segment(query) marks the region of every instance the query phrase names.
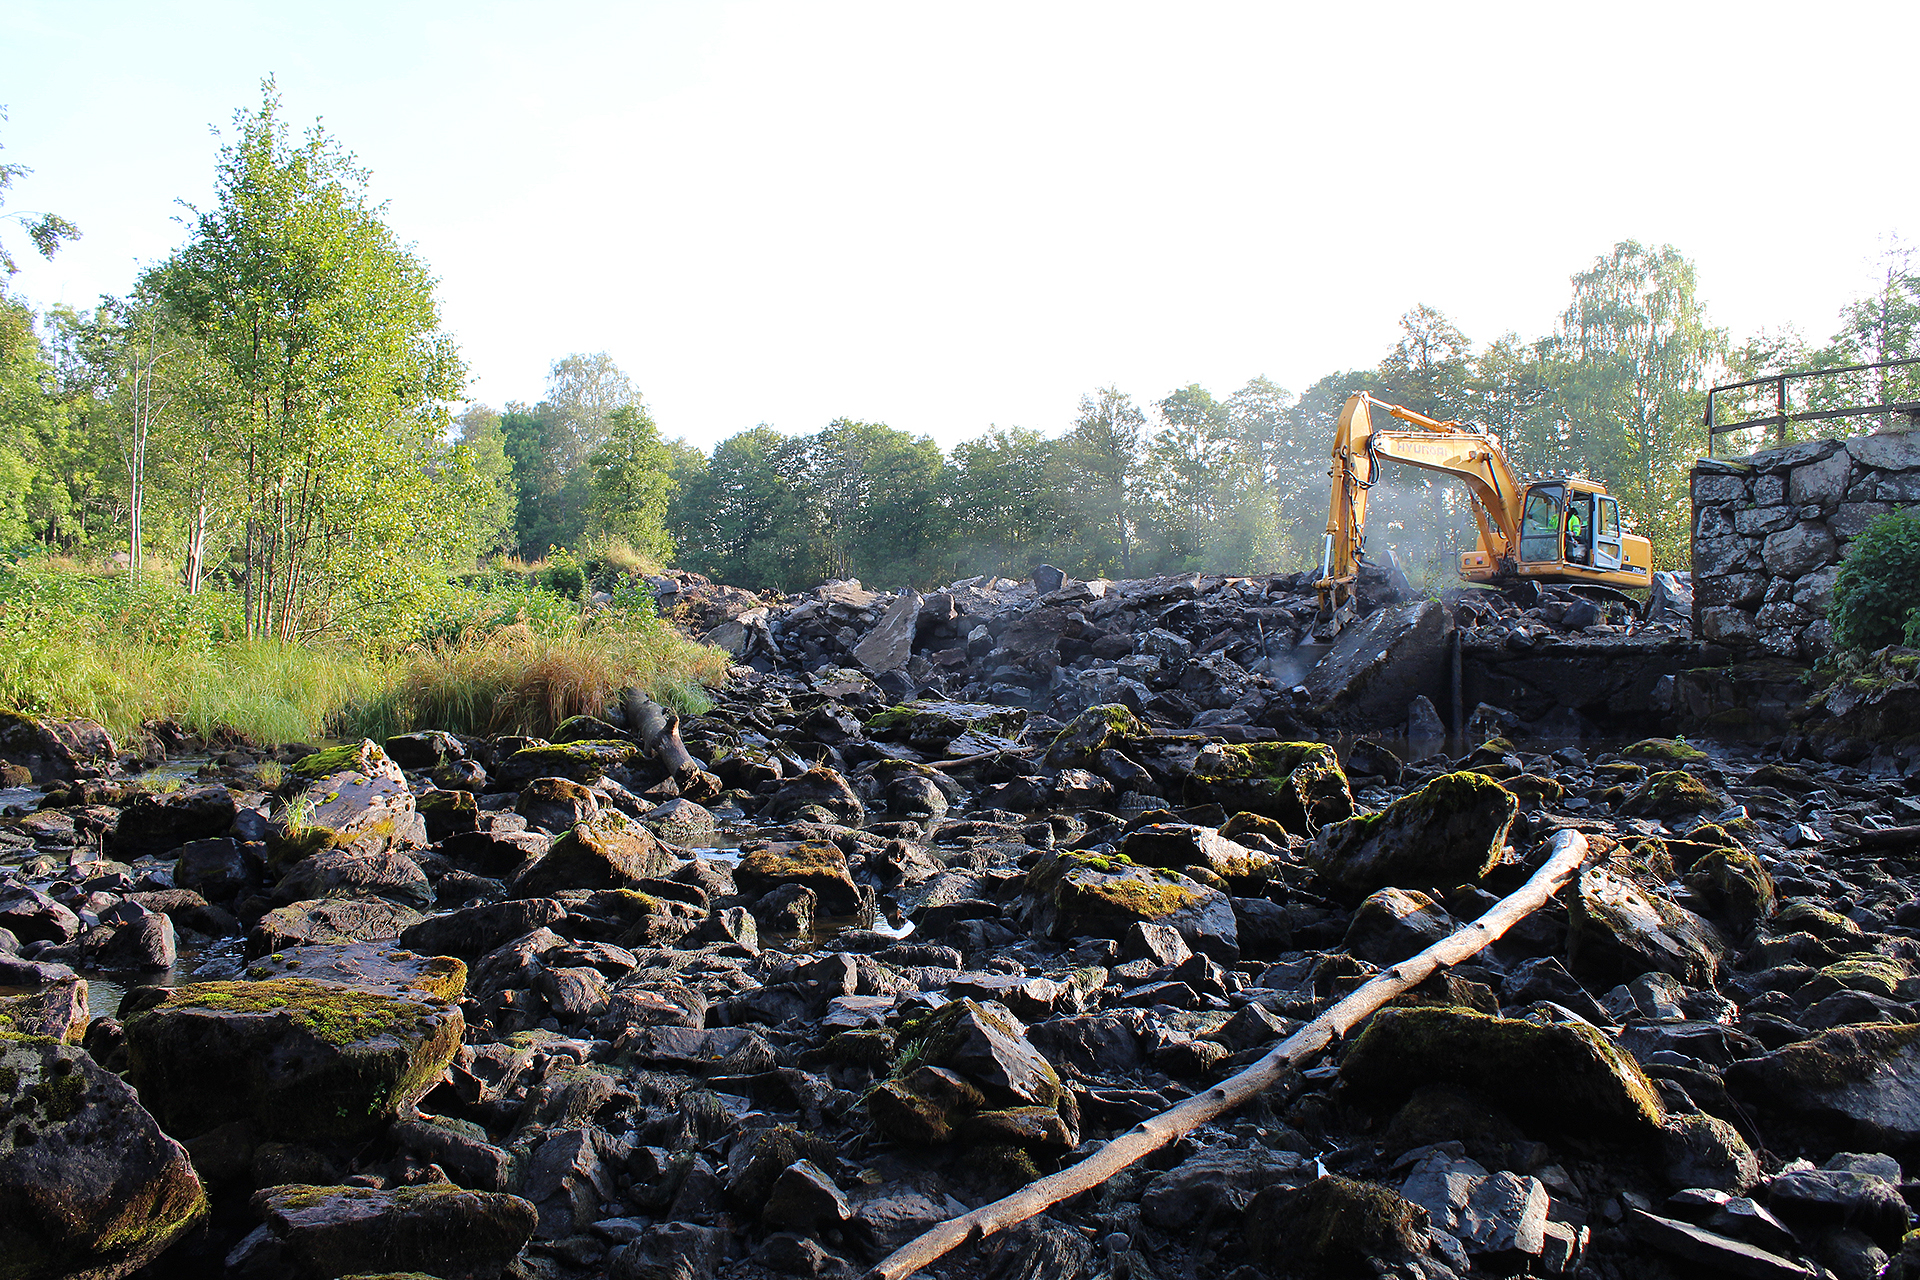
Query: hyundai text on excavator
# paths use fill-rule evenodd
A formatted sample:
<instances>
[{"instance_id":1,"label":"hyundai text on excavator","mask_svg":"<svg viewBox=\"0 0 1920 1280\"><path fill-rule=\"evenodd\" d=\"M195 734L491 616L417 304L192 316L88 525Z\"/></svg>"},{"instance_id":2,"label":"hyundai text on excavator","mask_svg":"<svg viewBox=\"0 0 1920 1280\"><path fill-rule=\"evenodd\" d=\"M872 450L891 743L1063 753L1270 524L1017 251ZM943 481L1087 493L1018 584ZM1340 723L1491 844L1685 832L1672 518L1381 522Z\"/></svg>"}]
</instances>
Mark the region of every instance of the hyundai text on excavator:
<instances>
[{"instance_id":1,"label":"hyundai text on excavator","mask_svg":"<svg viewBox=\"0 0 1920 1280\"><path fill-rule=\"evenodd\" d=\"M1332 486L1319 590L1321 619L1337 628L1343 612L1350 616L1354 585L1362 557L1368 498L1381 462L1391 460L1456 478L1465 485L1479 534L1475 549L1459 553L1459 572L1465 580L1499 587L1526 580L1570 585L1577 593L1623 600L1620 589L1651 585L1651 546L1646 538L1623 532L1619 504L1599 482L1573 476L1520 477L1512 468L1496 436L1450 421L1437 421L1362 393L1351 395L1339 415L1333 447ZM1378 408L1412 429L1376 430L1369 409Z\"/></svg>"}]
</instances>

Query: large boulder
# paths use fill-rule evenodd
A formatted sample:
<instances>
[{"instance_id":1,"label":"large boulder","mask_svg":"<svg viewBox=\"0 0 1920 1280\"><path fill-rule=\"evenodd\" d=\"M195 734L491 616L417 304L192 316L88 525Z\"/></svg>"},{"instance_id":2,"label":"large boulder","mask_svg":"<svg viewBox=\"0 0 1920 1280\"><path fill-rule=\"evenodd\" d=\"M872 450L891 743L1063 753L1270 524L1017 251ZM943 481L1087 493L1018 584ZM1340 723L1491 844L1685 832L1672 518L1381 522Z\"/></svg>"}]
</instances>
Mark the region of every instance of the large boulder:
<instances>
[{"instance_id":1,"label":"large boulder","mask_svg":"<svg viewBox=\"0 0 1920 1280\"><path fill-rule=\"evenodd\" d=\"M793 778L781 781L777 792L764 803L756 816L765 823L807 816L808 809L820 810L830 821L850 826L860 826L866 819L865 805L846 779L836 770L823 766L817 766Z\"/></svg>"},{"instance_id":2,"label":"large boulder","mask_svg":"<svg viewBox=\"0 0 1920 1280\"><path fill-rule=\"evenodd\" d=\"M130 862L141 857L165 854L190 842L227 835L238 812L232 795L225 786L204 786L167 793L141 792L121 811L113 829L104 842L105 851L115 859Z\"/></svg>"},{"instance_id":3,"label":"large boulder","mask_svg":"<svg viewBox=\"0 0 1920 1280\"><path fill-rule=\"evenodd\" d=\"M824 839L796 842L770 842L747 850L733 873L742 891L761 895L782 885L798 885L813 891L827 915L853 914L862 903L845 854L837 845Z\"/></svg>"},{"instance_id":4,"label":"large boulder","mask_svg":"<svg viewBox=\"0 0 1920 1280\"><path fill-rule=\"evenodd\" d=\"M1357 898L1385 887L1445 889L1479 880L1500 860L1510 826L1519 810L1516 798L1498 783L1474 771L1443 775L1392 803L1383 811L1322 827L1315 837L1310 856L1324 877Z\"/></svg>"},{"instance_id":5,"label":"large boulder","mask_svg":"<svg viewBox=\"0 0 1920 1280\"><path fill-rule=\"evenodd\" d=\"M390 850L360 852L346 849L324 849L299 861L285 873L274 893L281 903L350 897L377 896L419 908L430 907L435 899L433 889L419 864L402 853Z\"/></svg>"},{"instance_id":6,"label":"large boulder","mask_svg":"<svg viewBox=\"0 0 1920 1280\"><path fill-rule=\"evenodd\" d=\"M854 657L867 669L876 672L896 671L906 666L911 654L923 598L918 591L908 588L897 596L876 625L853 649Z\"/></svg>"},{"instance_id":7,"label":"large boulder","mask_svg":"<svg viewBox=\"0 0 1920 1280\"><path fill-rule=\"evenodd\" d=\"M49 1039L0 1035L0 1103L8 1117L0 1148L0 1273L12 1280L114 1280L144 1266L206 1212L206 1195L184 1148L165 1134L123 1080L97 1065L84 1051Z\"/></svg>"},{"instance_id":8,"label":"large boulder","mask_svg":"<svg viewBox=\"0 0 1920 1280\"><path fill-rule=\"evenodd\" d=\"M441 1183L381 1190L359 1187L288 1184L256 1191L251 1206L265 1224L236 1251L246 1258L246 1274L286 1276L291 1280L332 1280L336 1277L411 1274L446 1278L498 1276L530 1240L538 1218L533 1205L517 1196L467 1190Z\"/></svg>"},{"instance_id":9,"label":"large boulder","mask_svg":"<svg viewBox=\"0 0 1920 1280\"><path fill-rule=\"evenodd\" d=\"M1609 983L1624 982L1649 971L1669 974L1692 986L1710 982L1727 947L1710 923L1664 898L1649 894L1624 875L1598 867L1584 870L1568 899L1568 961L1575 972Z\"/></svg>"},{"instance_id":10,"label":"large boulder","mask_svg":"<svg viewBox=\"0 0 1920 1280\"><path fill-rule=\"evenodd\" d=\"M1197 754L1184 787L1188 804L1218 803L1229 813L1249 812L1278 821L1290 832L1309 836L1324 825L1349 818L1355 810L1346 777L1333 747L1318 742L1264 742L1243 744L1211 743Z\"/></svg>"},{"instance_id":11,"label":"large boulder","mask_svg":"<svg viewBox=\"0 0 1920 1280\"><path fill-rule=\"evenodd\" d=\"M404 947L428 954L449 954L463 957L480 956L507 942L541 928L556 925L567 917L565 905L552 898L534 898L482 904L427 918L401 932L400 941Z\"/></svg>"},{"instance_id":12,"label":"large boulder","mask_svg":"<svg viewBox=\"0 0 1920 1280\"><path fill-rule=\"evenodd\" d=\"M248 960L290 947L383 941L400 937L403 932L423 919L421 913L404 905L373 897L353 897L296 902L267 912L248 933L244 953Z\"/></svg>"},{"instance_id":13,"label":"large boulder","mask_svg":"<svg viewBox=\"0 0 1920 1280\"><path fill-rule=\"evenodd\" d=\"M1001 1005L962 998L902 1027L901 1038L915 1045L918 1065L870 1092L866 1101L869 1114L883 1131L908 1141L932 1143L960 1136L1032 1146L1070 1147L1078 1141L1079 1115L1075 1101L1048 1060L1027 1040L1024 1027Z\"/></svg>"},{"instance_id":14,"label":"large boulder","mask_svg":"<svg viewBox=\"0 0 1920 1280\"><path fill-rule=\"evenodd\" d=\"M129 1055L129 1079L168 1133L191 1139L232 1121L247 1120L259 1137L298 1142L353 1139L374 1134L417 1101L436 1082L461 1045L464 1023L458 1007L427 994L405 995L360 990L302 978L277 978L259 982L207 982L172 988L136 988L128 993L121 1007Z\"/></svg>"},{"instance_id":15,"label":"large boulder","mask_svg":"<svg viewBox=\"0 0 1920 1280\"><path fill-rule=\"evenodd\" d=\"M1447 695L1448 642L1454 625L1449 611L1437 601L1425 600L1378 610L1344 632L1303 681L1310 701L1321 716L1352 728L1396 725L1404 719L1409 702L1423 694L1437 701Z\"/></svg>"},{"instance_id":16,"label":"large boulder","mask_svg":"<svg viewBox=\"0 0 1920 1280\"><path fill-rule=\"evenodd\" d=\"M584 740L562 744L527 746L515 751L496 772L503 782L518 783L541 777L561 777L586 785L599 781L609 770L623 767L639 757L641 749L633 743L622 740Z\"/></svg>"},{"instance_id":17,"label":"large boulder","mask_svg":"<svg viewBox=\"0 0 1920 1280\"><path fill-rule=\"evenodd\" d=\"M1124 856L1056 850L1043 856L1028 874L1021 908L1034 935L1065 939L1086 936L1125 939L1136 924L1149 923L1171 927L1195 950L1221 963L1237 962L1240 952L1236 919L1229 895L1172 870L1137 866Z\"/></svg>"},{"instance_id":18,"label":"large boulder","mask_svg":"<svg viewBox=\"0 0 1920 1280\"><path fill-rule=\"evenodd\" d=\"M1798 1125L1801 1137L1817 1149L1834 1150L1857 1144L1857 1150L1902 1151L1920 1144L1920 1025L1864 1025L1839 1027L1798 1043L1731 1064L1725 1071L1728 1090L1749 1105Z\"/></svg>"},{"instance_id":19,"label":"large boulder","mask_svg":"<svg viewBox=\"0 0 1920 1280\"><path fill-rule=\"evenodd\" d=\"M610 811L591 824L579 823L553 843L546 853L523 869L513 882L512 891L515 898L539 898L561 890L628 888L643 880L666 874L675 860L652 833Z\"/></svg>"},{"instance_id":20,"label":"large boulder","mask_svg":"<svg viewBox=\"0 0 1920 1280\"><path fill-rule=\"evenodd\" d=\"M0 758L27 769L36 783L59 782L95 776L117 758L117 748L102 726L87 720L42 720L0 707Z\"/></svg>"},{"instance_id":21,"label":"large boulder","mask_svg":"<svg viewBox=\"0 0 1920 1280\"><path fill-rule=\"evenodd\" d=\"M1450 1085L1487 1091L1516 1119L1552 1131L1613 1138L1657 1136L1665 1116L1657 1091L1632 1060L1592 1025L1581 1022L1547 1024L1493 1017L1457 1008L1386 1008L1375 1015L1340 1065L1340 1077L1357 1098L1395 1107L1423 1085Z\"/></svg>"},{"instance_id":22,"label":"large boulder","mask_svg":"<svg viewBox=\"0 0 1920 1280\"><path fill-rule=\"evenodd\" d=\"M292 777L284 800L274 808L268 824L267 843L276 865L287 866L324 848L346 848L369 851L385 849L395 838L408 832L416 808L413 795L399 766L374 741L364 740L358 744L334 748L304 757L289 768Z\"/></svg>"}]
</instances>

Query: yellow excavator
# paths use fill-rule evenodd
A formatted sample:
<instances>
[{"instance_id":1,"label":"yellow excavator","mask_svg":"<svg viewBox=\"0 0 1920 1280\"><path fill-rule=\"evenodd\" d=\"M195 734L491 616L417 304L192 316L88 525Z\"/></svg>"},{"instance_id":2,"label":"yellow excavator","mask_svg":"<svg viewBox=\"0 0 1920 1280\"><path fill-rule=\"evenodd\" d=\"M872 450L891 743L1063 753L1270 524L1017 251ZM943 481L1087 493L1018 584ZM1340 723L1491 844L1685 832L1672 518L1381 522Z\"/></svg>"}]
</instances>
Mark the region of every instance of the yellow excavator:
<instances>
[{"instance_id":1,"label":"yellow excavator","mask_svg":"<svg viewBox=\"0 0 1920 1280\"><path fill-rule=\"evenodd\" d=\"M1351 602L1363 548L1368 498L1381 462L1391 460L1456 478L1465 485L1479 534L1475 549L1459 553L1459 572L1468 581L1502 586L1524 580L1571 585L1577 593L1623 600L1620 588L1646 588L1651 582L1651 546L1646 538L1623 532L1618 499L1608 495L1604 484L1574 476L1523 477L1514 471L1495 436L1451 421L1438 421L1362 393L1351 395L1340 412L1333 448L1332 487L1319 591L1321 620L1336 623L1352 613ZM1369 409L1379 409L1412 429L1375 430Z\"/></svg>"}]
</instances>

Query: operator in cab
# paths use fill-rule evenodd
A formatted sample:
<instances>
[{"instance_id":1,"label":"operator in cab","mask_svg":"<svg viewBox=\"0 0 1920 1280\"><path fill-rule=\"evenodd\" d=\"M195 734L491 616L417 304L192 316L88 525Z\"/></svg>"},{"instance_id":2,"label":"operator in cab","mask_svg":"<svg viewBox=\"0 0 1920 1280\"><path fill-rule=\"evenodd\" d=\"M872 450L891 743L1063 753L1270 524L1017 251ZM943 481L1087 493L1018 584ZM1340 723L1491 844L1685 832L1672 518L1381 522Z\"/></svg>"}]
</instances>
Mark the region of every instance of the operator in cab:
<instances>
[{"instance_id":1,"label":"operator in cab","mask_svg":"<svg viewBox=\"0 0 1920 1280\"><path fill-rule=\"evenodd\" d=\"M1567 506L1566 523L1566 555L1569 562L1586 563L1590 561L1590 540L1592 525L1591 507L1592 499L1590 494L1580 494L1570 499Z\"/></svg>"}]
</instances>

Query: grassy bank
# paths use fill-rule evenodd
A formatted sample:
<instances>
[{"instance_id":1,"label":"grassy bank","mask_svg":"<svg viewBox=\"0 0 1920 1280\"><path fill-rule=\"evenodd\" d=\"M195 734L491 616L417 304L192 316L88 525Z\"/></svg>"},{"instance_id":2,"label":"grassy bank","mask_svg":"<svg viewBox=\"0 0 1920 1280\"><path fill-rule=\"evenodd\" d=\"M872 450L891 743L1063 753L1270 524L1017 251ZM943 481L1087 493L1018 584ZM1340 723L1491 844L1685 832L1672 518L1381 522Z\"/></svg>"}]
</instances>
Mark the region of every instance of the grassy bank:
<instances>
[{"instance_id":1,"label":"grassy bank","mask_svg":"<svg viewBox=\"0 0 1920 1280\"><path fill-rule=\"evenodd\" d=\"M245 639L235 600L216 591L192 597L161 581L138 586L70 564L40 560L0 566L0 704L36 715L95 719L121 740L133 738L147 721L171 720L202 737L272 744L343 735L384 736L417 728L541 734L571 714L599 713L617 690L632 685L685 712L703 709L703 686L725 677L726 656L689 641L655 617L645 596L629 592L612 607L583 613L575 602L533 584L454 586L396 612L381 631L301 643Z\"/></svg>"}]
</instances>

